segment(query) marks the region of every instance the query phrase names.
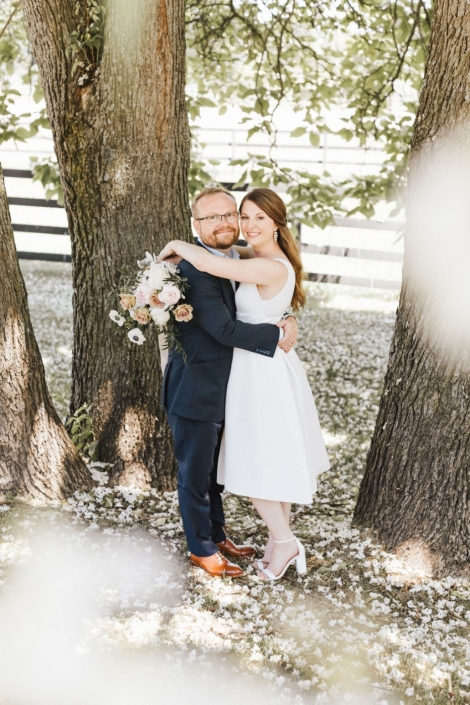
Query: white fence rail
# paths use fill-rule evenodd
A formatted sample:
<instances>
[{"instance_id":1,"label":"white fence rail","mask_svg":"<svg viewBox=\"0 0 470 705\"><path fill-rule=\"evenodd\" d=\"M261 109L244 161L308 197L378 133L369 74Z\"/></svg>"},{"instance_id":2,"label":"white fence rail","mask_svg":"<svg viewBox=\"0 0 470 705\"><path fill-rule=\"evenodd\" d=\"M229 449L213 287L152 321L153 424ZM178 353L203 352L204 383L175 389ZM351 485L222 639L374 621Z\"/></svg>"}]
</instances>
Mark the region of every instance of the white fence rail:
<instances>
[{"instance_id":1,"label":"white fence rail","mask_svg":"<svg viewBox=\"0 0 470 705\"><path fill-rule=\"evenodd\" d=\"M393 289L400 288L403 251L403 241L399 233L400 223L393 221L382 222L352 219L338 219L335 226L323 230L301 227L301 250L305 268L311 280ZM33 182L30 167L30 155L43 156L53 155L52 140L38 137L18 149L16 145L9 143L3 144L0 151L19 258L70 261L70 243L65 212L55 201L46 201L42 184ZM318 148L291 138L289 131L279 131L275 158L284 165L305 168L314 173L325 169L337 175L359 173L362 168L369 172L380 167L382 155L379 149L364 150L325 136ZM246 142L246 131L237 129L199 129L199 137L204 144L203 157L220 160L213 176L223 183L234 183L239 175L228 164L232 158L247 158L248 153L267 153L269 146L266 141L258 137L255 141Z\"/></svg>"}]
</instances>

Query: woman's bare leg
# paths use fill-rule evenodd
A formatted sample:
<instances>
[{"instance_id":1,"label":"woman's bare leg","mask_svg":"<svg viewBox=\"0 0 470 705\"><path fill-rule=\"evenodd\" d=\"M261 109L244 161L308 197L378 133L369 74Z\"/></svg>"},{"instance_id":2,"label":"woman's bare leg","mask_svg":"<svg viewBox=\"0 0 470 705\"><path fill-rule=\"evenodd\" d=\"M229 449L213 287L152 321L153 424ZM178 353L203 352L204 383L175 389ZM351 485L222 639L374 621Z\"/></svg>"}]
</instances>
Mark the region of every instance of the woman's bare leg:
<instances>
[{"instance_id":1,"label":"woman's bare leg","mask_svg":"<svg viewBox=\"0 0 470 705\"><path fill-rule=\"evenodd\" d=\"M269 532L268 541L265 547L264 555L260 562L264 563L267 566L269 563L272 554L273 546L272 536ZM285 517L288 523L290 522L291 504L286 502L281 502L282 509Z\"/></svg>"},{"instance_id":2,"label":"woman's bare leg","mask_svg":"<svg viewBox=\"0 0 470 705\"><path fill-rule=\"evenodd\" d=\"M288 541L294 537L289 524L290 508L291 504L253 498L251 500L261 517L265 522L270 532L270 537L272 549L269 558L269 569L274 575L278 575L282 570L287 562L298 553L298 549L294 541ZM286 543L276 544L271 541L286 541Z\"/></svg>"},{"instance_id":3,"label":"woman's bare leg","mask_svg":"<svg viewBox=\"0 0 470 705\"><path fill-rule=\"evenodd\" d=\"M282 506L285 517L288 523L290 523L291 506L291 502L281 502L281 506Z\"/></svg>"}]
</instances>

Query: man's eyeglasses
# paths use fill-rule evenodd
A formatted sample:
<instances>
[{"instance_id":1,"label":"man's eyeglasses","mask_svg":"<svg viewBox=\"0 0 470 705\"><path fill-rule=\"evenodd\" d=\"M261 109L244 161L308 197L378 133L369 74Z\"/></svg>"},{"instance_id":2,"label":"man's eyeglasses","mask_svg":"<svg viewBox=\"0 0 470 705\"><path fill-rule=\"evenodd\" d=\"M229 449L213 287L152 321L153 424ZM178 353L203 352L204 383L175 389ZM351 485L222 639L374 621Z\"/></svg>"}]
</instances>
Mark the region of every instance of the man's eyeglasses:
<instances>
[{"instance_id":1,"label":"man's eyeglasses","mask_svg":"<svg viewBox=\"0 0 470 705\"><path fill-rule=\"evenodd\" d=\"M211 224L221 223L223 218L228 223L233 223L237 221L239 216L238 212L232 212L222 215L212 215L200 218L195 218L195 220L200 221L206 221Z\"/></svg>"}]
</instances>

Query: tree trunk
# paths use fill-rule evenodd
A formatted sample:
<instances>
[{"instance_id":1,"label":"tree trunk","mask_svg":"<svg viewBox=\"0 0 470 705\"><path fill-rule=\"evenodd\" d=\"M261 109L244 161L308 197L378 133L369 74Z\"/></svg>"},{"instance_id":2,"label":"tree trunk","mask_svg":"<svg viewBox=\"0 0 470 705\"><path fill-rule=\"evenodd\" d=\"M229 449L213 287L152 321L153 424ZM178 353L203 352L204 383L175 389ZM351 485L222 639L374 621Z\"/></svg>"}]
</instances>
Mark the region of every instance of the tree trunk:
<instances>
[{"instance_id":1,"label":"tree trunk","mask_svg":"<svg viewBox=\"0 0 470 705\"><path fill-rule=\"evenodd\" d=\"M78 54L68 47L75 31L83 39L83 26L91 27L90 0L23 0L27 30L40 71L60 169L72 246L74 301L74 344L71 410L91 403L100 460L114 463L113 481L145 488L152 485L161 489L173 488L175 469L170 432L160 406L161 373L156 336L149 335L143 347L130 343L124 335L114 335L108 312L113 307L106 298L119 279L119 269L124 265L137 269L136 260L142 258L146 250L157 253L169 238L190 238L187 175L189 163L189 131L184 91L185 80L184 0L115 0L107 3L103 42ZM81 58L83 65L74 70L74 62Z\"/></svg>"},{"instance_id":2,"label":"tree trunk","mask_svg":"<svg viewBox=\"0 0 470 705\"><path fill-rule=\"evenodd\" d=\"M467 0L437 0L433 15L429 55L413 138L405 242L404 278L382 399L355 512L355 524L374 528L386 545L413 564L434 575L469 573L470 564L470 489L469 466L470 438L470 299L468 268L470 254L468 190L470 157L469 138L470 8Z\"/></svg>"},{"instance_id":3,"label":"tree trunk","mask_svg":"<svg viewBox=\"0 0 470 705\"><path fill-rule=\"evenodd\" d=\"M89 488L92 484L88 470L78 455L55 411L46 386L43 363L31 325L24 282L18 263L2 171L0 166L0 272L2 284L2 295L0 299L0 495L6 498L16 496L44 501L64 499L76 490Z\"/></svg>"}]
</instances>

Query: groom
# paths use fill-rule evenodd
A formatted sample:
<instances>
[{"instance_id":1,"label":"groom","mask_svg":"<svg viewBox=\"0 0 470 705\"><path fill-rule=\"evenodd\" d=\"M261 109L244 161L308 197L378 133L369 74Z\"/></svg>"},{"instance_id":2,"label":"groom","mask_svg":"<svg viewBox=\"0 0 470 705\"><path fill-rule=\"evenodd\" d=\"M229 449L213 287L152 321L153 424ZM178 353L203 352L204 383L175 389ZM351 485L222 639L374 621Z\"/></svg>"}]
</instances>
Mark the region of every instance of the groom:
<instances>
[{"instance_id":1,"label":"groom","mask_svg":"<svg viewBox=\"0 0 470 705\"><path fill-rule=\"evenodd\" d=\"M187 278L189 287L185 299L193 308L193 320L178 324L180 342L187 356L186 363L180 353L170 350L164 376L162 400L174 438L175 453L178 464L178 495L183 524L192 563L214 576L238 577L243 574L242 569L228 559L254 556L255 551L252 547L235 545L226 535L223 528L225 523L221 494L223 487L217 483L217 462L223 429L225 400L234 346L272 358L278 344L285 352L291 348L297 336L297 322L291 317L277 324L248 324L236 320L235 282L198 271L183 259L178 266L182 276ZM197 195L192 204L193 225L198 235L198 244L219 256L238 257L238 253L232 249L239 236L237 204L230 192L220 187L206 189Z\"/></svg>"}]
</instances>

